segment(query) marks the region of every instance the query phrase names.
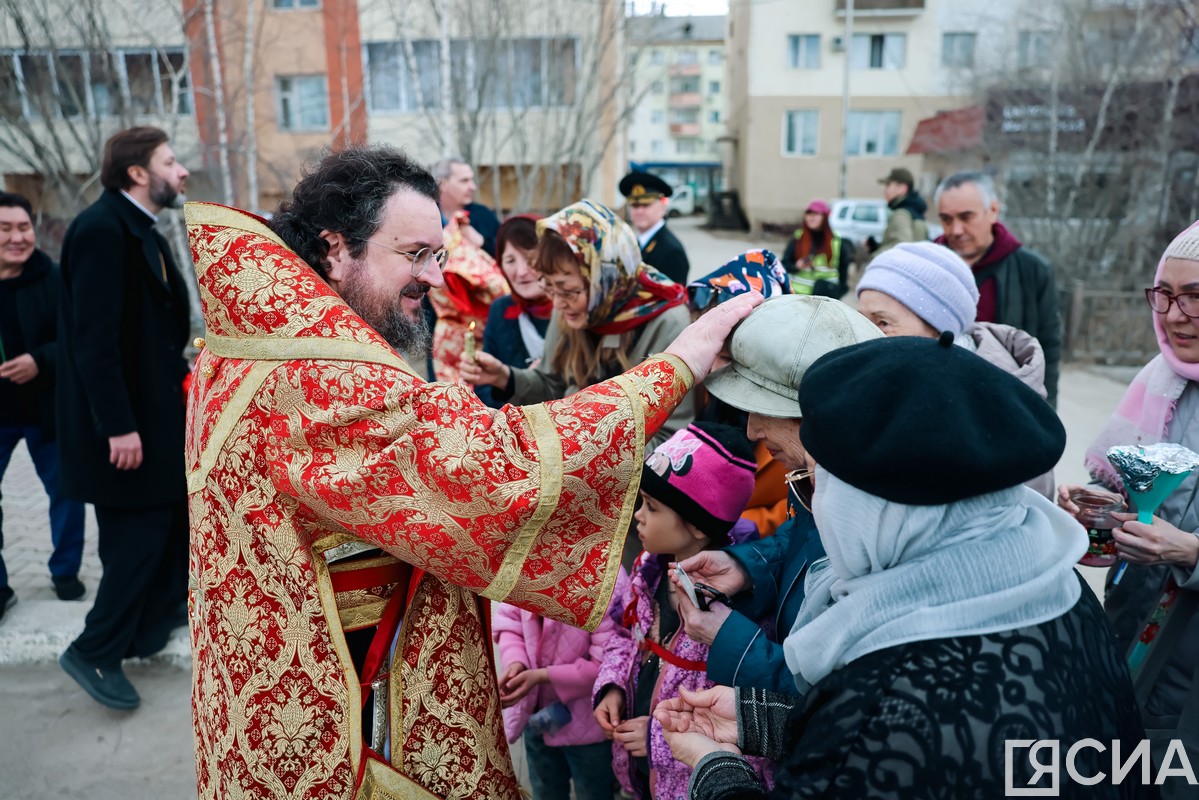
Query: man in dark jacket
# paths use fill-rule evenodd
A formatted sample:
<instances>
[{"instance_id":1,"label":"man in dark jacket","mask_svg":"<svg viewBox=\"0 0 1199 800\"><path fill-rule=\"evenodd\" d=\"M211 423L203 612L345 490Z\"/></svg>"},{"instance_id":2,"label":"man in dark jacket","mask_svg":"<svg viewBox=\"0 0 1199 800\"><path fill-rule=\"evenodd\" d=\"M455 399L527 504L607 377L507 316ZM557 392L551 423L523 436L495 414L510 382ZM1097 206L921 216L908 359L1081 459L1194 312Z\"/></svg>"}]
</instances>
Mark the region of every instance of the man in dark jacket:
<instances>
[{"instance_id":1,"label":"man in dark jacket","mask_svg":"<svg viewBox=\"0 0 1199 800\"><path fill-rule=\"evenodd\" d=\"M1044 258L1027 248L998 221L999 203L993 181L988 175L976 172L959 172L944 179L937 189L934 200L945 234L936 241L949 247L972 267L980 293L976 321L1009 325L1023 330L1035 337L1041 345L1045 359L1045 386L1050 404L1056 407L1062 338L1059 304L1052 267Z\"/></svg>"},{"instance_id":2,"label":"man in dark jacket","mask_svg":"<svg viewBox=\"0 0 1199 800\"><path fill-rule=\"evenodd\" d=\"M879 180L883 187L883 194L888 204L888 220L883 235L883 240L873 251L870 258L902 242L923 241L928 240L928 226L925 216L928 207L926 201L914 188L914 177L910 171L902 167L892 169L888 175Z\"/></svg>"},{"instance_id":3,"label":"man in dark jacket","mask_svg":"<svg viewBox=\"0 0 1199 800\"><path fill-rule=\"evenodd\" d=\"M619 184L619 190L628 200L630 222L636 231L643 261L664 274L673 281L685 285L688 280L690 265L683 245L666 226L665 218L673 188L660 177L641 171L634 171L625 176Z\"/></svg>"},{"instance_id":4,"label":"man in dark jacket","mask_svg":"<svg viewBox=\"0 0 1199 800\"><path fill-rule=\"evenodd\" d=\"M60 664L94 699L110 708L128 710L139 705L139 696L120 668L122 658L147 656L164 647L172 627L179 624L186 592L187 511L184 466L185 413L182 384L188 368L183 353L190 325L187 288L164 238L154 229L158 213L180 201L188 171L177 162L164 131L141 126L117 133L105 144L101 180L106 191L68 227L62 251L63 299L59 330L60 362L57 401L63 491L71 497L95 504L103 575L84 631L60 658Z\"/></svg>"},{"instance_id":5,"label":"man in dark jacket","mask_svg":"<svg viewBox=\"0 0 1199 800\"><path fill-rule=\"evenodd\" d=\"M60 277L57 267L45 253L37 249L30 202L22 195L0 192L0 475L2 479L17 444L23 439L48 496L53 551L48 564L56 594L62 600L80 600L86 589L77 576L81 563L84 539L84 505L65 498L59 490L57 449L54 443L54 389L57 352L56 325ZM17 598L9 583L4 560L0 556L0 620ZM3 544L3 532L0 526L0 548Z\"/></svg>"}]
</instances>

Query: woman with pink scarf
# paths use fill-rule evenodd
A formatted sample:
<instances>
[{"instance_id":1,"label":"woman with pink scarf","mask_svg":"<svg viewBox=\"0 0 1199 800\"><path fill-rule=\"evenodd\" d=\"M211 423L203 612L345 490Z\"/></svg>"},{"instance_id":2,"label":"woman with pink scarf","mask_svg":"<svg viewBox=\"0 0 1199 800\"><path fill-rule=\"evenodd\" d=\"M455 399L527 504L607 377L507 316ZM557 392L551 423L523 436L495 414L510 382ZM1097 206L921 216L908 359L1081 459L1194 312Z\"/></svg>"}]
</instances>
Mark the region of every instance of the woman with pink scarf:
<instances>
[{"instance_id":1,"label":"woman with pink scarf","mask_svg":"<svg viewBox=\"0 0 1199 800\"><path fill-rule=\"evenodd\" d=\"M1134 513L1117 514L1122 526L1114 530L1115 548L1127 568L1115 567L1109 575L1105 607L1120 646L1126 651L1155 761L1160 763L1172 738L1181 740L1193 765L1199 757L1199 684L1196 680L1199 655L1199 579L1199 503L1199 476L1193 474L1161 504L1151 525L1137 523ZM1159 263L1153 287L1146 290L1160 351L1135 377L1109 422L1087 451L1086 464L1096 483L1124 495L1120 479L1105 457L1109 446L1171 442L1199 451L1199 222L1194 223L1168 246ZM1165 800L1195 791L1183 781L1168 781L1162 787ZM1059 487L1058 504L1074 514L1078 509L1069 497L1076 485Z\"/></svg>"}]
</instances>

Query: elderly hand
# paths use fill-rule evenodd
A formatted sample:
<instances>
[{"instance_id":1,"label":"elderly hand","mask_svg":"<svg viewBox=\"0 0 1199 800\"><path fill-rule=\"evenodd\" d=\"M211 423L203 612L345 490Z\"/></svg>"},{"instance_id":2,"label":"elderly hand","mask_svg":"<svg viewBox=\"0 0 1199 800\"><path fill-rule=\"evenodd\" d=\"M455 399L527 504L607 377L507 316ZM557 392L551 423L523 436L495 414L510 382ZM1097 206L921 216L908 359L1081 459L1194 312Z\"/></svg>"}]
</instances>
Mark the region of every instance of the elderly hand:
<instances>
[{"instance_id":1,"label":"elderly hand","mask_svg":"<svg viewBox=\"0 0 1199 800\"><path fill-rule=\"evenodd\" d=\"M750 314L752 310L765 299L759 292L751 292L735 297L706 313L680 333L664 352L680 358L690 369L697 384L703 381L713 368L719 356L725 349L725 343L736 325Z\"/></svg>"},{"instance_id":2,"label":"elderly hand","mask_svg":"<svg viewBox=\"0 0 1199 800\"><path fill-rule=\"evenodd\" d=\"M109 437L110 453L110 462L119 470L125 471L139 468L143 460L143 452L141 440L139 434L135 431L124 435Z\"/></svg>"},{"instance_id":3,"label":"elderly hand","mask_svg":"<svg viewBox=\"0 0 1199 800\"><path fill-rule=\"evenodd\" d=\"M1193 570L1199 560L1199 536L1182 530L1156 516L1150 524L1136 522L1136 513L1112 513L1113 518L1121 522L1121 526L1112 531L1117 552L1123 560L1144 565L1168 564Z\"/></svg>"},{"instance_id":4,"label":"elderly hand","mask_svg":"<svg viewBox=\"0 0 1199 800\"><path fill-rule=\"evenodd\" d=\"M751 582L748 574L738 561L726 552L719 550L708 550L677 563L694 581L706 584L730 597L751 587ZM672 568L670 575L672 582L681 588L681 583Z\"/></svg>"},{"instance_id":5,"label":"elderly hand","mask_svg":"<svg viewBox=\"0 0 1199 800\"><path fill-rule=\"evenodd\" d=\"M688 600L678 602L678 610L683 620L685 631L690 638L703 644L712 645L720 629L733 611L723 603L715 602L710 603L708 611L702 611L698 609Z\"/></svg>"},{"instance_id":6,"label":"elderly hand","mask_svg":"<svg viewBox=\"0 0 1199 800\"><path fill-rule=\"evenodd\" d=\"M693 692L681 687L679 696L660 703L654 713L655 719L661 724L665 738L675 758L694 769L700 760L709 753L722 751L740 755L737 745L737 729L734 693L730 687L717 686L700 692Z\"/></svg>"},{"instance_id":7,"label":"elderly hand","mask_svg":"<svg viewBox=\"0 0 1199 800\"><path fill-rule=\"evenodd\" d=\"M474 361L462 357L459 363L459 369L462 380L473 385L491 385L502 389L507 386L510 373L509 367L490 354L478 350Z\"/></svg>"},{"instance_id":8,"label":"elderly hand","mask_svg":"<svg viewBox=\"0 0 1199 800\"><path fill-rule=\"evenodd\" d=\"M38 375L39 369L32 355L26 353L15 357L8 361L0 363L0 378L7 379L18 385L30 382Z\"/></svg>"}]
</instances>

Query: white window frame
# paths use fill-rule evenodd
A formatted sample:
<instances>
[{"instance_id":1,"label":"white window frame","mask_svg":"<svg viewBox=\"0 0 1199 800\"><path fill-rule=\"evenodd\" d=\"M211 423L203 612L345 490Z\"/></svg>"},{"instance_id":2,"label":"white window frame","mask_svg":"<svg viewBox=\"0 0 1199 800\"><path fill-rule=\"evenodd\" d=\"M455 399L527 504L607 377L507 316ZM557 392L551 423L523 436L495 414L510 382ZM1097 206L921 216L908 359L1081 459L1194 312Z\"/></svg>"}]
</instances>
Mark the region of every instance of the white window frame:
<instances>
[{"instance_id":1,"label":"white window frame","mask_svg":"<svg viewBox=\"0 0 1199 800\"><path fill-rule=\"evenodd\" d=\"M850 110L850 130L854 127L853 116L859 116L859 142L851 143L848 130L845 145L848 156L853 157L875 158L880 157L894 157L900 154L900 139L902 135L902 111L893 109L882 109L878 110ZM895 119L895 150L891 151L886 150L885 122ZM872 136L876 137L880 147L876 152L865 152L863 147Z\"/></svg>"},{"instance_id":2,"label":"white window frame","mask_svg":"<svg viewBox=\"0 0 1199 800\"><path fill-rule=\"evenodd\" d=\"M903 33L855 33L851 42L848 56L851 63L851 69L857 71L896 71L904 69L906 65L907 35ZM880 40L880 58L878 64L874 64L873 57L876 38ZM858 56L861 43L865 43L865 63L861 62ZM900 53L897 63L894 58L896 50Z\"/></svg>"},{"instance_id":3,"label":"white window frame","mask_svg":"<svg viewBox=\"0 0 1199 800\"><path fill-rule=\"evenodd\" d=\"M286 133L302 133L327 132L330 128L331 111L329 106L328 77L326 73L312 74L299 74L276 75L274 80L275 96L276 126L279 131ZM285 126L283 109L284 91L280 83L286 80L319 80L323 83L324 91L324 121L321 125L304 124L298 118L295 126ZM300 114L298 98L298 87L293 86L288 92L294 96L296 106L295 115L299 118Z\"/></svg>"},{"instance_id":4,"label":"white window frame","mask_svg":"<svg viewBox=\"0 0 1199 800\"><path fill-rule=\"evenodd\" d=\"M1018 69L1043 69L1051 66L1054 31L1041 29L1019 30L1017 37L1016 57Z\"/></svg>"},{"instance_id":5,"label":"white window frame","mask_svg":"<svg viewBox=\"0 0 1199 800\"><path fill-rule=\"evenodd\" d=\"M818 156L820 151L820 113L818 109L788 109L783 112L781 123L780 148L781 155L786 158L813 158ZM804 134L806 130L806 122L803 130L796 130L795 140L799 146L797 150L792 151L787 149L788 130L790 126L790 120L797 115L803 115L805 120L811 119L814 126L814 146L812 152L803 152L803 146Z\"/></svg>"},{"instance_id":6,"label":"white window frame","mask_svg":"<svg viewBox=\"0 0 1199 800\"><path fill-rule=\"evenodd\" d=\"M817 33L787 34L787 68L795 70L820 70L822 60L820 51L822 36ZM814 52L815 64L811 65L805 63Z\"/></svg>"},{"instance_id":7,"label":"white window frame","mask_svg":"<svg viewBox=\"0 0 1199 800\"><path fill-rule=\"evenodd\" d=\"M942 39L941 66L950 68L969 69L974 69L977 47L977 33L966 31L943 32ZM969 42L968 58L963 58L963 49L962 44Z\"/></svg>"}]
</instances>

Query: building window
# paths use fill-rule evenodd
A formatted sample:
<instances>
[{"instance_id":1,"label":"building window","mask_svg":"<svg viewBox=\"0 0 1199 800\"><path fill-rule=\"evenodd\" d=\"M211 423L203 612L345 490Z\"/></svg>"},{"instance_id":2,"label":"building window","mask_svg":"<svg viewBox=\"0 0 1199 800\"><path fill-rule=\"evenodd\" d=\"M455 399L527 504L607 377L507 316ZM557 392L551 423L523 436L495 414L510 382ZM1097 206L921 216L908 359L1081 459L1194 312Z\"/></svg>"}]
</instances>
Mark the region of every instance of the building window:
<instances>
[{"instance_id":1,"label":"building window","mask_svg":"<svg viewBox=\"0 0 1199 800\"><path fill-rule=\"evenodd\" d=\"M813 156L817 154L818 144L818 134L819 112L814 110L793 110L784 112L783 123L783 154L793 156Z\"/></svg>"},{"instance_id":2,"label":"building window","mask_svg":"<svg viewBox=\"0 0 1199 800\"><path fill-rule=\"evenodd\" d=\"M660 154L663 149L663 144L662 140L653 140L651 143L651 152L654 154Z\"/></svg>"},{"instance_id":3,"label":"building window","mask_svg":"<svg viewBox=\"0 0 1199 800\"><path fill-rule=\"evenodd\" d=\"M654 124L661 124L664 120L664 112L661 110L651 110L650 115L650 122Z\"/></svg>"},{"instance_id":4,"label":"building window","mask_svg":"<svg viewBox=\"0 0 1199 800\"><path fill-rule=\"evenodd\" d=\"M679 139L675 141L676 147L676 153L679 155L692 155L696 153L696 148L697 142L693 139Z\"/></svg>"},{"instance_id":5,"label":"building window","mask_svg":"<svg viewBox=\"0 0 1199 800\"><path fill-rule=\"evenodd\" d=\"M310 9L319 8L319 0L272 0L272 6L276 9L284 9L303 8Z\"/></svg>"},{"instance_id":6,"label":"building window","mask_svg":"<svg viewBox=\"0 0 1199 800\"><path fill-rule=\"evenodd\" d=\"M906 56L906 34L854 34L851 52L851 68L858 70L875 69L896 70L904 68Z\"/></svg>"},{"instance_id":7,"label":"building window","mask_svg":"<svg viewBox=\"0 0 1199 800\"><path fill-rule=\"evenodd\" d=\"M899 154L899 135L901 120L901 111L851 111L849 115L847 136L845 145L849 156L894 156Z\"/></svg>"},{"instance_id":8,"label":"building window","mask_svg":"<svg viewBox=\"0 0 1199 800\"><path fill-rule=\"evenodd\" d=\"M652 93L657 94L661 94L664 90L664 86L662 81L654 81L652 85Z\"/></svg>"},{"instance_id":9,"label":"building window","mask_svg":"<svg viewBox=\"0 0 1199 800\"><path fill-rule=\"evenodd\" d=\"M716 80L711 80L713 81L709 81L708 93L713 95L720 94L721 85L720 81Z\"/></svg>"},{"instance_id":10,"label":"building window","mask_svg":"<svg viewBox=\"0 0 1199 800\"><path fill-rule=\"evenodd\" d=\"M327 80L324 74L318 75L280 76L276 78L277 117L280 130L297 132L302 131L319 131L328 129L328 117Z\"/></svg>"},{"instance_id":11,"label":"building window","mask_svg":"<svg viewBox=\"0 0 1199 800\"><path fill-rule=\"evenodd\" d=\"M1019 68L1031 68L1048 67L1050 60L1050 56L1053 35L1051 31L1020 31L1018 35L1017 50L1017 64Z\"/></svg>"},{"instance_id":12,"label":"building window","mask_svg":"<svg viewBox=\"0 0 1199 800\"><path fill-rule=\"evenodd\" d=\"M97 118L125 115L191 115L192 103L186 56L183 50L113 50L98 51L56 51L0 52L0 108L7 116L31 118Z\"/></svg>"},{"instance_id":13,"label":"building window","mask_svg":"<svg viewBox=\"0 0 1199 800\"><path fill-rule=\"evenodd\" d=\"M691 48L685 48L678 51L676 63L683 65L690 65L699 63L698 51Z\"/></svg>"},{"instance_id":14,"label":"building window","mask_svg":"<svg viewBox=\"0 0 1199 800\"><path fill-rule=\"evenodd\" d=\"M820 34L793 34L788 36L788 66L793 69L803 69L812 70L820 68Z\"/></svg>"},{"instance_id":15,"label":"building window","mask_svg":"<svg viewBox=\"0 0 1199 800\"><path fill-rule=\"evenodd\" d=\"M568 105L575 103L577 76L576 43L574 39L513 38L480 40L456 39L450 43L452 70L455 79L450 100L459 108L523 108ZM370 111L412 111L441 108L440 41L432 39L366 43L366 64L367 93Z\"/></svg>"},{"instance_id":16,"label":"building window","mask_svg":"<svg viewBox=\"0 0 1199 800\"><path fill-rule=\"evenodd\" d=\"M1199 28L1191 28L1188 30L1184 30L1182 34L1182 63L1189 66L1199 65Z\"/></svg>"},{"instance_id":17,"label":"building window","mask_svg":"<svg viewBox=\"0 0 1199 800\"><path fill-rule=\"evenodd\" d=\"M652 49L650 55L650 63L654 65L665 65L665 52L659 49Z\"/></svg>"},{"instance_id":18,"label":"building window","mask_svg":"<svg viewBox=\"0 0 1199 800\"><path fill-rule=\"evenodd\" d=\"M677 108L670 111L670 122L673 125L686 124L695 124L699 122L699 110L692 108Z\"/></svg>"},{"instance_id":19,"label":"building window","mask_svg":"<svg viewBox=\"0 0 1199 800\"><path fill-rule=\"evenodd\" d=\"M629 153L636 153L636 140L630 140L629 145Z\"/></svg>"},{"instance_id":20,"label":"building window","mask_svg":"<svg viewBox=\"0 0 1199 800\"><path fill-rule=\"evenodd\" d=\"M945 33L942 37L942 65L946 67L963 68L974 68L976 33Z\"/></svg>"},{"instance_id":21,"label":"building window","mask_svg":"<svg viewBox=\"0 0 1199 800\"><path fill-rule=\"evenodd\" d=\"M708 51L708 64L713 66L720 65L723 61L723 53L719 50L714 49Z\"/></svg>"},{"instance_id":22,"label":"building window","mask_svg":"<svg viewBox=\"0 0 1199 800\"><path fill-rule=\"evenodd\" d=\"M708 119L709 123L720 123L720 114L719 110L713 110L709 112Z\"/></svg>"},{"instance_id":23,"label":"building window","mask_svg":"<svg viewBox=\"0 0 1199 800\"><path fill-rule=\"evenodd\" d=\"M697 76L680 77L672 78L670 88L671 94L698 94L701 90L701 78Z\"/></svg>"}]
</instances>

